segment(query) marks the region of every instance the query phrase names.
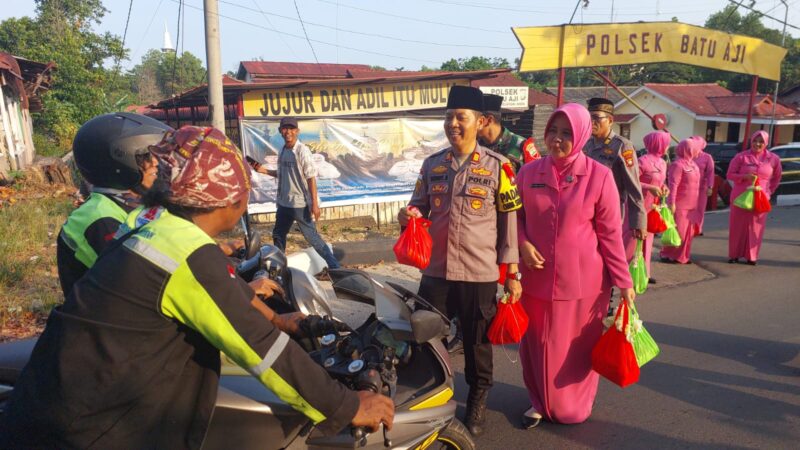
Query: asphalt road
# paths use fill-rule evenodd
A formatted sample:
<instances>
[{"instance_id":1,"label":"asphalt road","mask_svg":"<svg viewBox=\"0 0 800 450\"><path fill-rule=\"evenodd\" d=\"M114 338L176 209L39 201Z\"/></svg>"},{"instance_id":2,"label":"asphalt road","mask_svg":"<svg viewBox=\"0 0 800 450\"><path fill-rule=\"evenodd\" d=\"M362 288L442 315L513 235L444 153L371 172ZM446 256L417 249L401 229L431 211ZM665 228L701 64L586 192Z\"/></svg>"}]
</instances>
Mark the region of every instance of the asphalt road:
<instances>
[{"instance_id":1,"label":"asphalt road","mask_svg":"<svg viewBox=\"0 0 800 450\"><path fill-rule=\"evenodd\" d=\"M624 390L602 379L592 417L580 426L545 423L527 432L518 426L520 414L530 406L519 366L516 347L495 348L495 385L489 397L488 431L476 441L480 449L518 449L526 448L568 449L591 448L638 449L686 448L723 449L755 448L762 449L800 448L800 206L782 206L771 212L758 266L727 264L727 211L707 214L705 236L695 239L693 249L694 265L683 266L654 264L654 275L660 282L639 298L638 308L645 325L661 347L661 355L642 369L640 381ZM402 280L412 288L415 270L389 266L369 269L391 279ZM453 362L459 372L456 392L461 417L467 390L463 380L463 357L457 355Z\"/></svg>"}]
</instances>

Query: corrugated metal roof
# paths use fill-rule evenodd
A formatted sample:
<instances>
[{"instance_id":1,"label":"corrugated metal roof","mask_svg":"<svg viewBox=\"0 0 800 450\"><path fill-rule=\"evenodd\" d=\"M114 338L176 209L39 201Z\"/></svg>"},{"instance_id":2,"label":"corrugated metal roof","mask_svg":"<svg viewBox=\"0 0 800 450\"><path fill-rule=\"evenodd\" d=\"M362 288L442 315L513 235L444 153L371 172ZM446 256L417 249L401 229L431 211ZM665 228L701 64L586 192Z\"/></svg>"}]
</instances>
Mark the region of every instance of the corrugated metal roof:
<instances>
[{"instance_id":1,"label":"corrugated metal roof","mask_svg":"<svg viewBox=\"0 0 800 450\"><path fill-rule=\"evenodd\" d=\"M518 79L510 72L502 72L491 77L472 81L471 84L474 87L479 87L488 86L492 87L511 86L518 86L520 87L527 86L527 84Z\"/></svg>"},{"instance_id":2,"label":"corrugated metal roof","mask_svg":"<svg viewBox=\"0 0 800 450\"><path fill-rule=\"evenodd\" d=\"M557 102L557 97L548 93L537 90L533 88L529 88L529 93L528 102L530 107L537 105L551 105L555 106Z\"/></svg>"},{"instance_id":3,"label":"corrugated metal roof","mask_svg":"<svg viewBox=\"0 0 800 450\"><path fill-rule=\"evenodd\" d=\"M616 103L622 100L623 96L614 89L610 87L600 86L590 86L588 87L564 87L563 96L564 103L578 103L585 106L589 98L607 98L613 102ZM637 86L620 86L620 89L628 95L640 87ZM547 87L545 92L552 95L557 96L558 87Z\"/></svg>"},{"instance_id":4,"label":"corrugated metal roof","mask_svg":"<svg viewBox=\"0 0 800 450\"><path fill-rule=\"evenodd\" d=\"M644 85L649 89L687 109L697 115L708 116L747 116L750 92L736 93L714 83L684 84L671 84L649 83ZM757 94L754 98L754 104L753 115L758 116L772 116L772 98L764 94ZM796 117L800 115L796 109L778 103L775 108L775 117Z\"/></svg>"},{"instance_id":5,"label":"corrugated metal roof","mask_svg":"<svg viewBox=\"0 0 800 450\"><path fill-rule=\"evenodd\" d=\"M264 61L241 61L239 69L237 73L237 78L244 79L248 73L252 78L307 78L320 77L324 78L337 77L344 78L348 76L348 70L366 71L370 70L370 66L361 64L328 64L284 62Z\"/></svg>"}]
</instances>

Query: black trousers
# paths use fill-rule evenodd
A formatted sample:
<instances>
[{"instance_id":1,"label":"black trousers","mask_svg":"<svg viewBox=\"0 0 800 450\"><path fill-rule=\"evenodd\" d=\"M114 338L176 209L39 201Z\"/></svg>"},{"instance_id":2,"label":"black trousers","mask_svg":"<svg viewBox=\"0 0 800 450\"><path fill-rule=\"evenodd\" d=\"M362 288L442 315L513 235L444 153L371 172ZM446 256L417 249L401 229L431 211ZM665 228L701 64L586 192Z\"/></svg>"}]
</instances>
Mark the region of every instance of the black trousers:
<instances>
[{"instance_id":1,"label":"black trousers","mask_svg":"<svg viewBox=\"0 0 800 450\"><path fill-rule=\"evenodd\" d=\"M496 311L497 282L477 282L449 281L442 278L422 276L418 293L448 317L458 317L462 329L465 360L465 379L471 389L488 389L492 387L493 381L492 377L493 371L492 346L487 337L487 332Z\"/></svg>"}]
</instances>

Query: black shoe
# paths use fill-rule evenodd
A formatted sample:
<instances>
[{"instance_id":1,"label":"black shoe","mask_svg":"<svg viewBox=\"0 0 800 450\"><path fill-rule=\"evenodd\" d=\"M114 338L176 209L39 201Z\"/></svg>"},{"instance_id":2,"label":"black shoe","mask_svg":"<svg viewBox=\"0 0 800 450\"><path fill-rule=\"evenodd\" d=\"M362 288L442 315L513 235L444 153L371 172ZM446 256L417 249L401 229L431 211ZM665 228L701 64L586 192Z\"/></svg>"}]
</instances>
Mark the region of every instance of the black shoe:
<instances>
[{"instance_id":1,"label":"black shoe","mask_svg":"<svg viewBox=\"0 0 800 450\"><path fill-rule=\"evenodd\" d=\"M471 388L468 396L465 421L464 422L466 427L473 436L477 437L483 434L484 430L483 427L485 423L486 402L488 395L488 390Z\"/></svg>"},{"instance_id":2,"label":"black shoe","mask_svg":"<svg viewBox=\"0 0 800 450\"><path fill-rule=\"evenodd\" d=\"M730 258L728 261L729 264L734 264L738 263L738 258Z\"/></svg>"},{"instance_id":3,"label":"black shoe","mask_svg":"<svg viewBox=\"0 0 800 450\"><path fill-rule=\"evenodd\" d=\"M667 264L675 264L678 262L674 260L666 257L660 257L660 262Z\"/></svg>"},{"instance_id":4,"label":"black shoe","mask_svg":"<svg viewBox=\"0 0 800 450\"><path fill-rule=\"evenodd\" d=\"M757 261L754 261L748 260L747 259L746 264L753 266L756 266L757 265Z\"/></svg>"},{"instance_id":5,"label":"black shoe","mask_svg":"<svg viewBox=\"0 0 800 450\"><path fill-rule=\"evenodd\" d=\"M453 354L463 353L464 351L463 340L461 334L457 333L447 344L447 349L448 353Z\"/></svg>"},{"instance_id":6,"label":"black shoe","mask_svg":"<svg viewBox=\"0 0 800 450\"><path fill-rule=\"evenodd\" d=\"M532 407L522 415L521 424L523 428L527 430L535 427L539 425L543 417Z\"/></svg>"},{"instance_id":7,"label":"black shoe","mask_svg":"<svg viewBox=\"0 0 800 450\"><path fill-rule=\"evenodd\" d=\"M651 277L652 278L648 278L648 284L657 284L657 280Z\"/></svg>"}]
</instances>

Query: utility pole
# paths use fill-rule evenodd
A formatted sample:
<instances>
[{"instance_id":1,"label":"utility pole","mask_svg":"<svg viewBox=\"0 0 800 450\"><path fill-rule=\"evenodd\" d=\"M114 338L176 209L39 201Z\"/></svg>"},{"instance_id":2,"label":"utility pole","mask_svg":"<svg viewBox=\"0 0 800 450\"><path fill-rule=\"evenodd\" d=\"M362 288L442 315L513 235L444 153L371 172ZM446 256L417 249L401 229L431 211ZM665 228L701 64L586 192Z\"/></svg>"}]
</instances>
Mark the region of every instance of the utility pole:
<instances>
[{"instance_id":1,"label":"utility pole","mask_svg":"<svg viewBox=\"0 0 800 450\"><path fill-rule=\"evenodd\" d=\"M780 85L780 73L779 78L776 82L772 108L772 118L770 124L770 134L771 139L774 135L776 106L777 105L779 89ZM780 0L785 7L785 15L783 23L783 29L781 47L784 47L785 43L786 33L786 27L788 19L788 4L786 0ZM773 145L777 143L772 139Z\"/></svg>"},{"instance_id":2,"label":"utility pole","mask_svg":"<svg viewBox=\"0 0 800 450\"><path fill-rule=\"evenodd\" d=\"M205 34L207 65L209 109L212 126L224 132L225 131L224 108L224 103L220 49L219 30L218 0L204 0Z\"/></svg>"}]
</instances>

